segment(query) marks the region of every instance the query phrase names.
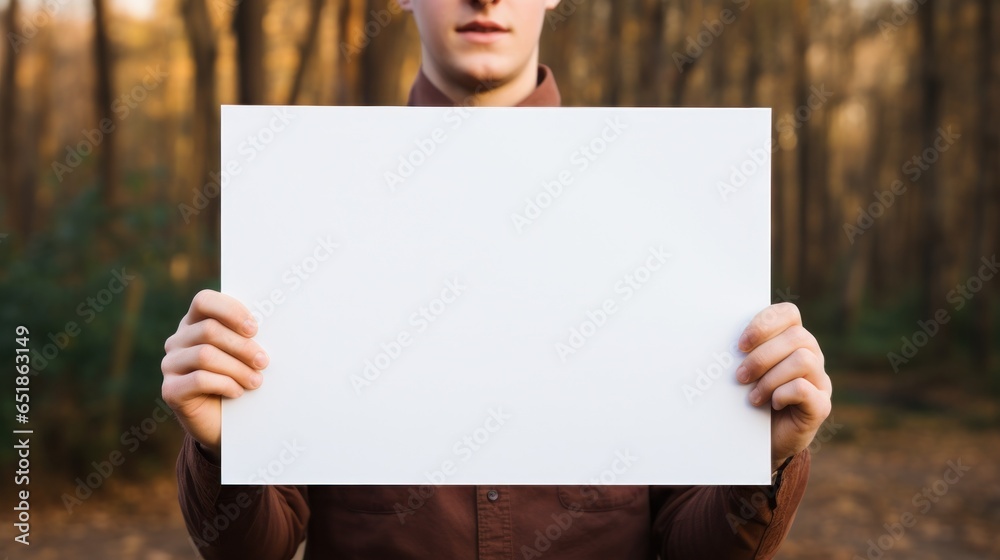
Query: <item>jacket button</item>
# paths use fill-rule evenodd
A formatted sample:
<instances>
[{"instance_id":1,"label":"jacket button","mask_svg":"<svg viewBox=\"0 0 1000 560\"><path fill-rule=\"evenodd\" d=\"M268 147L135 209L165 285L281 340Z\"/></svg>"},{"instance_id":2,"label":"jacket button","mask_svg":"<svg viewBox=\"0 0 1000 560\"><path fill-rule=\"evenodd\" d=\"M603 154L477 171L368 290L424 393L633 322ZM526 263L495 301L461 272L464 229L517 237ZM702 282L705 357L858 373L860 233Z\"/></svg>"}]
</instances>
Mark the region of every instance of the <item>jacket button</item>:
<instances>
[{"instance_id":1,"label":"jacket button","mask_svg":"<svg viewBox=\"0 0 1000 560\"><path fill-rule=\"evenodd\" d=\"M487 497L489 501L494 502L499 498L499 493L495 490L489 490L487 494Z\"/></svg>"}]
</instances>

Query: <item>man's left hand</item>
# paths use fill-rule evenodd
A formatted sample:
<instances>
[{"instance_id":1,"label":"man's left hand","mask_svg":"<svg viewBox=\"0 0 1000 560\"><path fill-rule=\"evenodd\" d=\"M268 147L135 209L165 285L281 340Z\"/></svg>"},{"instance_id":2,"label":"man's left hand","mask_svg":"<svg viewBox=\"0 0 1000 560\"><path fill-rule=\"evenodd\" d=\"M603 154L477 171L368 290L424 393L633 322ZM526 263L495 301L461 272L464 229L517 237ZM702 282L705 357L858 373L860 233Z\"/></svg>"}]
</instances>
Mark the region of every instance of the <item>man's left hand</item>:
<instances>
[{"instance_id":1,"label":"man's left hand","mask_svg":"<svg viewBox=\"0 0 1000 560\"><path fill-rule=\"evenodd\" d=\"M748 354L736 372L738 381L747 384L757 383L748 398L755 407L769 403L772 408L772 471L776 470L789 458L808 446L831 411L832 382L824 369L824 357L814 336L803 327L798 307L786 302L769 306L756 315L745 329L739 341L739 349Z\"/></svg>"}]
</instances>

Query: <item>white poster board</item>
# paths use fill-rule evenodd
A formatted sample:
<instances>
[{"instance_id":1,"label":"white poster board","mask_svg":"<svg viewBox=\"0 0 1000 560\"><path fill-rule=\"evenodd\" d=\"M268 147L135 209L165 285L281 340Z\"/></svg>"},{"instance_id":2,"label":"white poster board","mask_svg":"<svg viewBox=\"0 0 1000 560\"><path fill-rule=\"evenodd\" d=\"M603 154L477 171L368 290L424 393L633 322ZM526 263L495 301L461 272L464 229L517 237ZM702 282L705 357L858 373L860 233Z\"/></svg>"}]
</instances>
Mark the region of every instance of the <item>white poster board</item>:
<instances>
[{"instance_id":1,"label":"white poster board","mask_svg":"<svg viewBox=\"0 0 1000 560\"><path fill-rule=\"evenodd\" d=\"M223 405L222 480L227 484L768 484L770 480L770 410L752 408L734 373L744 355L735 348L738 336L751 317L770 303L770 109L292 107L224 106L222 112L222 291L245 303L260 320L258 339L271 358L263 386Z\"/></svg>"}]
</instances>

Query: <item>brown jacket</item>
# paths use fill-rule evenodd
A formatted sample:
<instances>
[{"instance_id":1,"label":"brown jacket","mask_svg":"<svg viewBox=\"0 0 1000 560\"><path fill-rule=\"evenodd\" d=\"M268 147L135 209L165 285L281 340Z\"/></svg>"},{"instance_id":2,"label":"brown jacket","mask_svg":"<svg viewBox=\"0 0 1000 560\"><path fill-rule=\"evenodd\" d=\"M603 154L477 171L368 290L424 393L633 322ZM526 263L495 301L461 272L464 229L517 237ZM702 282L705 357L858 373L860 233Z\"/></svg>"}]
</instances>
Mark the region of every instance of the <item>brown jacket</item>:
<instances>
[{"instance_id":1,"label":"brown jacket","mask_svg":"<svg viewBox=\"0 0 1000 560\"><path fill-rule=\"evenodd\" d=\"M205 455L191 437L186 435L177 463L180 503L190 536L206 559L290 559L306 538L305 559L356 560L452 559L503 560L544 558L548 560L682 560L771 559L788 532L806 487L810 461L808 449L789 460L772 487L736 486L300 486L220 486L220 467ZM540 66L538 88L519 106L559 106L560 96L550 69ZM409 105L453 105L421 72L411 91Z\"/></svg>"}]
</instances>

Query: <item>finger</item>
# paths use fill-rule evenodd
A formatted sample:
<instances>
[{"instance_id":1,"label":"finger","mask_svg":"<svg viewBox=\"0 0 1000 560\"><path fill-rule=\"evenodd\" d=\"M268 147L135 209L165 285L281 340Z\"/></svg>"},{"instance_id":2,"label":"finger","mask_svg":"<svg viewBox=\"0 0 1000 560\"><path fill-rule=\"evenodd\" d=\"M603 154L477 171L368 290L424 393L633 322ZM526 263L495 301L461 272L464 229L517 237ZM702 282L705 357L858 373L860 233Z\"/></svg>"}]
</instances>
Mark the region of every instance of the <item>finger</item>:
<instances>
[{"instance_id":1,"label":"finger","mask_svg":"<svg viewBox=\"0 0 1000 560\"><path fill-rule=\"evenodd\" d=\"M813 335L800 325L790 327L783 332L757 346L746 356L736 372L737 379L744 383L748 383L758 380L774 366L801 347L814 352L818 359L818 344Z\"/></svg>"},{"instance_id":2,"label":"finger","mask_svg":"<svg viewBox=\"0 0 1000 560\"><path fill-rule=\"evenodd\" d=\"M762 343L770 339L794 325L801 325L801 318L798 308L793 303L783 302L769 306L754 316L741 335L738 345L741 351L748 352L752 350Z\"/></svg>"},{"instance_id":3,"label":"finger","mask_svg":"<svg viewBox=\"0 0 1000 560\"><path fill-rule=\"evenodd\" d=\"M247 308L238 300L228 295L208 289L198 292L193 299L189 311L182 320L182 324L191 325L208 318L214 318L234 332L246 336L253 336L257 331L256 321Z\"/></svg>"},{"instance_id":4,"label":"finger","mask_svg":"<svg viewBox=\"0 0 1000 560\"><path fill-rule=\"evenodd\" d=\"M166 377L162 388L163 398L171 408L175 408L191 400L207 395L214 395L231 398L238 398L244 394L245 389L231 377L213 372L202 370L198 370L183 375L173 374Z\"/></svg>"},{"instance_id":5,"label":"finger","mask_svg":"<svg viewBox=\"0 0 1000 560\"><path fill-rule=\"evenodd\" d=\"M780 386L799 378L803 378L818 388L826 395L825 387L829 384L829 379L820 366L818 357L812 352L804 348L799 348L772 368L759 380L749 396L751 403L758 405L770 399L774 391Z\"/></svg>"},{"instance_id":6,"label":"finger","mask_svg":"<svg viewBox=\"0 0 1000 560\"><path fill-rule=\"evenodd\" d=\"M771 399L771 405L774 410L781 410L786 407L793 406L797 407L797 411L801 414L801 418L811 425L820 423L828 416L832 406L829 398L814 385L803 378L798 378L775 389Z\"/></svg>"},{"instance_id":7,"label":"finger","mask_svg":"<svg viewBox=\"0 0 1000 560\"><path fill-rule=\"evenodd\" d=\"M260 386L263 376L257 371L232 356L213 346L206 344L201 344L188 348L184 348L171 353L163 359L162 367L165 373L173 373L182 375L200 370L204 370L233 378L237 383L248 389L254 389Z\"/></svg>"},{"instance_id":8,"label":"finger","mask_svg":"<svg viewBox=\"0 0 1000 560\"><path fill-rule=\"evenodd\" d=\"M207 318L193 325L186 326L178 330L168 342L166 348L168 352L173 349L179 350L205 344L213 346L238 359L251 368L262 370L268 365L269 358L264 350L255 340L237 334L214 318Z\"/></svg>"}]
</instances>

